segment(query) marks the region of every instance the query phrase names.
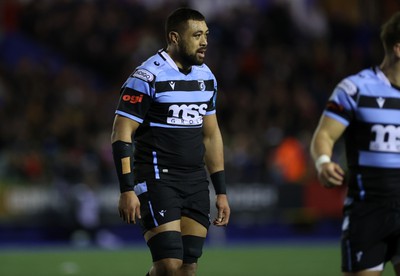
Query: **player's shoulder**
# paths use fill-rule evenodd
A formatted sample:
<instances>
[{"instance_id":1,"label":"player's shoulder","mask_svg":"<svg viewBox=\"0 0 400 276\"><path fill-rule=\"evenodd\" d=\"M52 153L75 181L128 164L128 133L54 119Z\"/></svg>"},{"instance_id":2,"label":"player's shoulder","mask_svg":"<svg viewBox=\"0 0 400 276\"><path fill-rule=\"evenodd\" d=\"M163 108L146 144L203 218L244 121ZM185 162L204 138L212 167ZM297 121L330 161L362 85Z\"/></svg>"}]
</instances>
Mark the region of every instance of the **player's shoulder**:
<instances>
[{"instance_id":1,"label":"player's shoulder","mask_svg":"<svg viewBox=\"0 0 400 276\"><path fill-rule=\"evenodd\" d=\"M367 68L362 70L356 74L349 76L349 77L352 81L360 83L369 82L376 82L380 80L377 74L377 72L375 68Z\"/></svg>"},{"instance_id":2,"label":"player's shoulder","mask_svg":"<svg viewBox=\"0 0 400 276\"><path fill-rule=\"evenodd\" d=\"M213 80L216 86L217 83L215 75L213 73L209 67L204 63L202 64L193 66L193 67L198 78L206 80Z\"/></svg>"},{"instance_id":3,"label":"player's shoulder","mask_svg":"<svg viewBox=\"0 0 400 276\"><path fill-rule=\"evenodd\" d=\"M167 63L165 59L157 52L156 54L150 57L134 70L130 77L132 77L140 79L151 83L152 82L156 79L157 75L158 75L164 70L167 65Z\"/></svg>"},{"instance_id":4,"label":"player's shoulder","mask_svg":"<svg viewBox=\"0 0 400 276\"><path fill-rule=\"evenodd\" d=\"M362 88L366 86L366 85L383 83L382 82L380 78L379 78L375 69L373 68L367 68L362 70L355 74L347 76L338 83L337 88L342 90L346 92L348 95L353 96L361 90L363 90Z\"/></svg>"},{"instance_id":5,"label":"player's shoulder","mask_svg":"<svg viewBox=\"0 0 400 276\"><path fill-rule=\"evenodd\" d=\"M210 68L204 63L200 65L197 65L193 66L196 70L196 71L200 72L214 76L214 75Z\"/></svg>"}]
</instances>

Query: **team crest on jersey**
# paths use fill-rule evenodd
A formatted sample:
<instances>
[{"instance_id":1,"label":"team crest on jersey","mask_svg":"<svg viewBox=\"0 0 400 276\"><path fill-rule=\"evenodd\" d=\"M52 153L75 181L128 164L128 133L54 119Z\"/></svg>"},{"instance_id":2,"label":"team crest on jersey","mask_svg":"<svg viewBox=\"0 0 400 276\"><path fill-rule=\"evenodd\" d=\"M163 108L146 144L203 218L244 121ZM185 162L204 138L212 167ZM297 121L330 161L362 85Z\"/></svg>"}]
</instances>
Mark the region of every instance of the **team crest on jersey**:
<instances>
[{"instance_id":1,"label":"team crest on jersey","mask_svg":"<svg viewBox=\"0 0 400 276\"><path fill-rule=\"evenodd\" d=\"M356 94L357 92L357 88L355 84L349 80L345 79L338 84L338 88L340 88L344 90L349 96L352 96Z\"/></svg>"},{"instance_id":2,"label":"team crest on jersey","mask_svg":"<svg viewBox=\"0 0 400 276\"><path fill-rule=\"evenodd\" d=\"M131 76L131 77L135 77L144 81L148 82L152 82L154 79L154 75L148 71L144 69L137 69Z\"/></svg>"},{"instance_id":3,"label":"team crest on jersey","mask_svg":"<svg viewBox=\"0 0 400 276\"><path fill-rule=\"evenodd\" d=\"M200 90L203 91L205 91L206 87L204 80L198 80Z\"/></svg>"}]
</instances>

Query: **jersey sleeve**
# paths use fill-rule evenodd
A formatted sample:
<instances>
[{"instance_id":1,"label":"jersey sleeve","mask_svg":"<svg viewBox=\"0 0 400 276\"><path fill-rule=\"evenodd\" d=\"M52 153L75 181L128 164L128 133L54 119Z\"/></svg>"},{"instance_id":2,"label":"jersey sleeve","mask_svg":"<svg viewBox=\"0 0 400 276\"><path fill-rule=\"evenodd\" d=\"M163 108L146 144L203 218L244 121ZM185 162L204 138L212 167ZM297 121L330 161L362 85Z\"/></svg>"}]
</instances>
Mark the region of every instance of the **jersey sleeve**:
<instances>
[{"instance_id":1,"label":"jersey sleeve","mask_svg":"<svg viewBox=\"0 0 400 276\"><path fill-rule=\"evenodd\" d=\"M206 115L211 115L216 113L216 107L217 97L218 93L217 82L214 76L213 78L214 88L214 92L212 98L211 98L207 108L205 116Z\"/></svg>"},{"instance_id":2,"label":"jersey sleeve","mask_svg":"<svg viewBox=\"0 0 400 276\"><path fill-rule=\"evenodd\" d=\"M152 96L154 91L153 86L155 77L152 73L145 69L136 69L132 74L127 80L122 87L120 97L117 108L115 113L122 116L129 118L138 122L139 123L143 123L144 118L148 111L150 107L152 100Z\"/></svg>"},{"instance_id":3,"label":"jersey sleeve","mask_svg":"<svg viewBox=\"0 0 400 276\"><path fill-rule=\"evenodd\" d=\"M357 105L356 100L358 96L358 88L348 77L339 83L335 88L327 103L327 104L323 113L326 116L336 120L346 126L348 126L353 119L355 109Z\"/></svg>"}]
</instances>

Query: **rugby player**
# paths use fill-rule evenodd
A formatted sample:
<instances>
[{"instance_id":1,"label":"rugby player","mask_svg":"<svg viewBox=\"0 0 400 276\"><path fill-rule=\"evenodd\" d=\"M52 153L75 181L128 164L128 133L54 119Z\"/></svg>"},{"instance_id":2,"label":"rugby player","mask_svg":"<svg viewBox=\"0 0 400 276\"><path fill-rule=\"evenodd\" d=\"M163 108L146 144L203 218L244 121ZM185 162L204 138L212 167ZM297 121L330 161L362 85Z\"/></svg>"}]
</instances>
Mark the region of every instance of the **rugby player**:
<instances>
[{"instance_id":1,"label":"rugby player","mask_svg":"<svg viewBox=\"0 0 400 276\"><path fill-rule=\"evenodd\" d=\"M400 275L400 13L396 13L381 27L381 38L385 55L380 66L365 69L356 74L344 78L335 88L320 119L319 124L315 131L311 144L311 153L315 162L321 184L327 187L334 187L347 184L348 190L343 209L343 216L341 246L342 250L342 267L343 275L370 276L376 276L381 275L385 265L388 261L392 262L397 275ZM347 167L346 172L339 164L331 160L333 148L338 139L343 136L346 147Z\"/></svg>"},{"instance_id":2,"label":"rugby player","mask_svg":"<svg viewBox=\"0 0 400 276\"><path fill-rule=\"evenodd\" d=\"M223 149L223 142L217 120L216 113L217 83L215 77L204 62L209 31L204 17L200 12L187 8L179 8L167 17L165 29L167 42L167 48L160 50L136 68L123 85L114 121L111 138L114 159L120 185L119 214L126 223L134 223L139 219L145 240L151 252L153 263L148 275L196 275L197 262L202 253L203 246L210 223L209 175L216 193L217 217L212 221L215 226L227 226L230 216L230 209L226 192Z\"/></svg>"}]
</instances>

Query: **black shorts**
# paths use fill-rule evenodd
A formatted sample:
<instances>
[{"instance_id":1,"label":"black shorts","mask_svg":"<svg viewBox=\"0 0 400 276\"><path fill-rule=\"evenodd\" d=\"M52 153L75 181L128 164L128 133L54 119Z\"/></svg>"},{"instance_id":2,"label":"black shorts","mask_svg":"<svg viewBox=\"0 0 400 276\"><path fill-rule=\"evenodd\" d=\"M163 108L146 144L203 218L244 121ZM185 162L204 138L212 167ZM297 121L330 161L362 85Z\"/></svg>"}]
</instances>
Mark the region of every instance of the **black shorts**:
<instances>
[{"instance_id":1,"label":"black shorts","mask_svg":"<svg viewBox=\"0 0 400 276\"><path fill-rule=\"evenodd\" d=\"M345 204L342 231L342 239L341 243L342 253L342 272L355 272L375 267L390 260L394 256L400 255L400 201L393 202L393 201L383 203L375 202L354 201Z\"/></svg>"},{"instance_id":2,"label":"black shorts","mask_svg":"<svg viewBox=\"0 0 400 276\"><path fill-rule=\"evenodd\" d=\"M135 185L135 191L139 198L141 205L141 218L140 223L144 232L158 226L172 221L181 219L182 215L188 217L198 222L208 229L210 222L210 199L208 187L209 183L207 179L199 181L185 181L155 180L151 179L141 182Z\"/></svg>"}]
</instances>

